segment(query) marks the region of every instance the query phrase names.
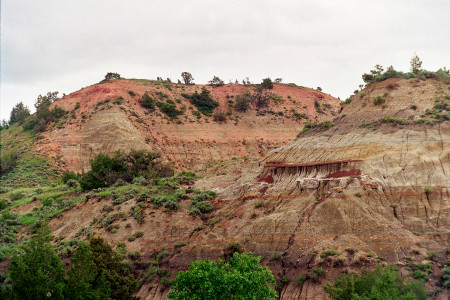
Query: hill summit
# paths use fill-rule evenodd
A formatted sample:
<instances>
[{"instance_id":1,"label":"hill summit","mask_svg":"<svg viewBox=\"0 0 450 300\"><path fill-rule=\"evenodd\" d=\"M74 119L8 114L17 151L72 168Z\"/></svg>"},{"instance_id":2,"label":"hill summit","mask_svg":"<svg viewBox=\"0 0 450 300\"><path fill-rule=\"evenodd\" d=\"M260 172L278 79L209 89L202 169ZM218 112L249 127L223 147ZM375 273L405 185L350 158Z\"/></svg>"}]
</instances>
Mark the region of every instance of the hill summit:
<instances>
[{"instance_id":1,"label":"hill summit","mask_svg":"<svg viewBox=\"0 0 450 300\"><path fill-rule=\"evenodd\" d=\"M119 149L145 149L159 152L179 169L196 169L210 161L246 156L253 157L261 157L269 150L282 146L294 138L307 120L329 120L340 110L339 100L331 96L309 88L299 87L292 84L275 84L272 89L257 91L253 85L228 84L216 87L212 86L175 84L165 81L135 80L116 79L93 85L59 99L53 105L71 112L57 121L44 133L45 139L40 142L39 149L60 157L66 162L68 168L80 172L89 168L89 160L100 152L110 154Z\"/></svg>"}]
</instances>

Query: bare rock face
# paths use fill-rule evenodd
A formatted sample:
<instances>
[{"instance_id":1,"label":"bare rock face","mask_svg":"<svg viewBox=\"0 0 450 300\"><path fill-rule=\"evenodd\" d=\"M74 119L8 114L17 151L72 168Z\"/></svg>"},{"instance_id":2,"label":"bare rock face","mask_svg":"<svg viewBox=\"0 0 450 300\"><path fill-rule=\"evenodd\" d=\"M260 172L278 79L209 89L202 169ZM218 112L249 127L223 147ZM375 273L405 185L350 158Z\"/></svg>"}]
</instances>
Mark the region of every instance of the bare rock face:
<instances>
[{"instance_id":1,"label":"bare rock face","mask_svg":"<svg viewBox=\"0 0 450 300\"><path fill-rule=\"evenodd\" d=\"M66 96L53 104L71 112L66 120L52 126L45 134L46 138L39 148L62 158L67 164L68 168L78 172L89 169L89 161L100 152L111 154L117 150L146 149L159 152L179 169L197 169L210 161L246 156L253 157L262 157L270 150L286 144L297 135L306 119L317 120L328 120L339 110L338 99L311 89L278 84L271 90L272 98L267 106L256 109L254 103L247 112L235 111L234 104L237 96L244 93L253 93L253 87L233 84L218 87L188 86L144 80L113 80L108 82L91 86ZM200 93L203 88L209 89L213 99L220 104L214 111L225 114L225 121L214 120L212 116L204 116L185 97L196 92ZM158 102L175 104L177 109L184 112L176 118L171 119L156 106L154 111L148 110L139 103L145 93L154 99L154 103ZM321 106L320 110L315 109L317 105Z\"/></svg>"}]
</instances>

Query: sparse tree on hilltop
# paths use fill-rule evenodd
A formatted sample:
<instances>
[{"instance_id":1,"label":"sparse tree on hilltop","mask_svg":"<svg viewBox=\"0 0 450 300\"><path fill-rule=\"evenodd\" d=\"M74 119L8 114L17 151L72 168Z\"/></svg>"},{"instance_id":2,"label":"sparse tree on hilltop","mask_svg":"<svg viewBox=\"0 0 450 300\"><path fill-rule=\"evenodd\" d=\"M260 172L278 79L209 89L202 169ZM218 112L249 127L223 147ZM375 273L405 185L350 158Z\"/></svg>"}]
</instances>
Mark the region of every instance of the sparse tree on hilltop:
<instances>
[{"instance_id":1,"label":"sparse tree on hilltop","mask_svg":"<svg viewBox=\"0 0 450 300\"><path fill-rule=\"evenodd\" d=\"M410 64L410 71L414 73L417 73L421 70L422 62L417 55L416 53L411 59Z\"/></svg>"},{"instance_id":2,"label":"sparse tree on hilltop","mask_svg":"<svg viewBox=\"0 0 450 300\"><path fill-rule=\"evenodd\" d=\"M279 84L282 83L283 79L281 78L276 78L274 81L275 84Z\"/></svg>"},{"instance_id":3,"label":"sparse tree on hilltop","mask_svg":"<svg viewBox=\"0 0 450 300\"><path fill-rule=\"evenodd\" d=\"M224 81L219 78L220 77L214 76L212 80L208 81L208 85L217 87L220 86L224 85Z\"/></svg>"},{"instance_id":4,"label":"sparse tree on hilltop","mask_svg":"<svg viewBox=\"0 0 450 300\"><path fill-rule=\"evenodd\" d=\"M193 81L194 79L191 73L187 72L183 72L182 71L181 76L183 80L185 85L189 85L193 84Z\"/></svg>"},{"instance_id":5,"label":"sparse tree on hilltop","mask_svg":"<svg viewBox=\"0 0 450 300\"><path fill-rule=\"evenodd\" d=\"M22 124L25 120L30 114L30 111L28 107L23 104L23 102L20 102L14 106L10 114L10 117L9 124L12 124L17 123Z\"/></svg>"},{"instance_id":6,"label":"sparse tree on hilltop","mask_svg":"<svg viewBox=\"0 0 450 300\"><path fill-rule=\"evenodd\" d=\"M105 76L105 80L118 79L119 79L121 78L120 74L111 72L107 73Z\"/></svg>"},{"instance_id":7,"label":"sparse tree on hilltop","mask_svg":"<svg viewBox=\"0 0 450 300\"><path fill-rule=\"evenodd\" d=\"M266 78L262 81L261 85L263 89L272 89L273 87L273 83L271 79L270 78Z\"/></svg>"}]
</instances>

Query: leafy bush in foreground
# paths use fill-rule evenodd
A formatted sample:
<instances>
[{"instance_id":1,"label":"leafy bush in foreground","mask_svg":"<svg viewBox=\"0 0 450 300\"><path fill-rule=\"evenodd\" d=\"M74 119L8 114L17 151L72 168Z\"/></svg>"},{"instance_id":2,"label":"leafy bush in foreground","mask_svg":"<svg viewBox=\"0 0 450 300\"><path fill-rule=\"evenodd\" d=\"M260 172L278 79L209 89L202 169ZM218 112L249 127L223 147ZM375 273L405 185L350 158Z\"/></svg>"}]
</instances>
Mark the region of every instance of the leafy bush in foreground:
<instances>
[{"instance_id":1,"label":"leafy bush in foreground","mask_svg":"<svg viewBox=\"0 0 450 300\"><path fill-rule=\"evenodd\" d=\"M223 262L220 258L216 263L209 260L196 261L191 264L186 272L182 271L178 272L177 277L172 283L171 291L168 295L169 299L276 299L278 294L268 285L275 285L275 280L273 274L267 267L260 266L260 257L253 257L251 252L242 254L235 252L228 263Z\"/></svg>"}]
</instances>

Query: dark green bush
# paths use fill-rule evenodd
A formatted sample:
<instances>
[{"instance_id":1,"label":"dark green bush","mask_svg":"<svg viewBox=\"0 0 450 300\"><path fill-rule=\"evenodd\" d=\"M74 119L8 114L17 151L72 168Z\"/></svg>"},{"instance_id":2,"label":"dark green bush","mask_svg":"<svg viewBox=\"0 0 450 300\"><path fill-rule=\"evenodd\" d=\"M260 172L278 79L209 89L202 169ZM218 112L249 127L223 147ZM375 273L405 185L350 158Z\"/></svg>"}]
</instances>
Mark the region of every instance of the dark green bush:
<instances>
[{"instance_id":1,"label":"dark green bush","mask_svg":"<svg viewBox=\"0 0 450 300\"><path fill-rule=\"evenodd\" d=\"M234 106L237 111L239 111L243 112L248 110L249 109L252 97L249 93L244 93L236 96L235 104Z\"/></svg>"},{"instance_id":2,"label":"dark green bush","mask_svg":"<svg viewBox=\"0 0 450 300\"><path fill-rule=\"evenodd\" d=\"M201 113L205 115L210 116L215 108L220 105L219 104L219 103L211 98L210 95L210 91L203 87L201 92L200 94L196 92L193 94L189 96L190 101Z\"/></svg>"},{"instance_id":3,"label":"dark green bush","mask_svg":"<svg viewBox=\"0 0 450 300\"><path fill-rule=\"evenodd\" d=\"M0 176L2 176L8 173L13 170L16 166L19 160L20 156L19 152L16 151L10 152L1 151L0 158Z\"/></svg>"},{"instance_id":4,"label":"dark green bush","mask_svg":"<svg viewBox=\"0 0 450 300\"><path fill-rule=\"evenodd\" d=\"M378 97L374 97L373 100L373 104L375 105L379 105L384 104L386 100L384 100L386 99L380 96L376 96Z\"/></svg>"},{"instance_id":5,"label":"dark green bush","mask_svg":"<svg viewBox=\"0 0 450 300\"><path fill-rule=\"evenodd\" d=\"M168 165L161 162L159 154L142 150L132 150L128 153L124 153L120 151L116 152L113 157L100 153L90 162L91 166L91 170L83 175L79 181L83 190L90 190L96 188L100 188L112 185L120 179L126 182L132 182L134 178L143 177L146 179L151 179L171 176L173 175L173 171Z\"/></svg>"},{"instance_id":6,"label":"dark green bush","mask_svg":"<svg viewBox=\"0 0 450 300\"><path fill-rule=\"evenodd\" d=\"M270 78L266 78L262 80L261 87L264 89L273 89L273 83L271 79Z\"/></svg>"},{"instance_id":7,"label":"dark green bush","mask_svg":"<svg viewBox=\"0 0 450 300\"><path fill-rule=\"evenodd\" d=\"M177 110L176 105L172 101L168 100L167 102L159 102L161 101L156 102L156 105L161 111L162 112L167 115L171 118L177 118L178 116L183 114L184 112L180 110Z\"/></svg>"},{"instance_id":8,"label":"dark green bush","mask_svg":"<svg viewBox=\"0 0 450 300\"><path fill-rule=\"evenodd\" d=\"M143 95L139 101L140 104L144 107L150 110L150 111L154 111L155 109L155 102L153 98L149 96L147 92L143 94Z\"/></svg>"}]
</instances>

